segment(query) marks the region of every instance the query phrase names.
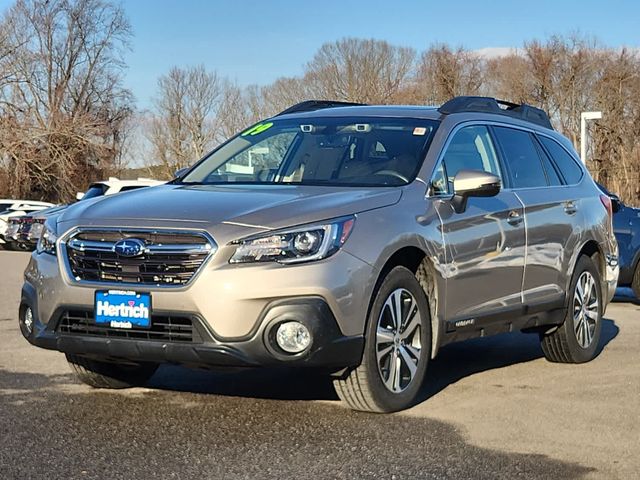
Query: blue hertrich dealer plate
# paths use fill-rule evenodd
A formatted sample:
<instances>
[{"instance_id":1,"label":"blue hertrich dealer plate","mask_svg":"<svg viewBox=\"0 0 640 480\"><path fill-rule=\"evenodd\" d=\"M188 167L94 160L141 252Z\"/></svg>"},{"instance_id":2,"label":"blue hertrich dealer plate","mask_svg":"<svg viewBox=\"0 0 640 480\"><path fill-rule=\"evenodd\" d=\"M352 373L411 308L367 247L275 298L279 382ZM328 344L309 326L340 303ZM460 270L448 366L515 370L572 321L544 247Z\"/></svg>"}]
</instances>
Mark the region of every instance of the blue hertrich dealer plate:
<instances>
[{"instance_id":1,"label":"blue hertrich dealer plate","mask_svg":"<svg viewBox=\"0 0 640 480\"><path fill-rule=\"evenodd\" d=\"M141 293L130 291L108 290L110 291L97 291L95 295L95 321L97 325L105 324L113 328L130 329L136 327L141 327L148 328L151 324L151 297L149 293Z\"/></svg>"}]
</instances>

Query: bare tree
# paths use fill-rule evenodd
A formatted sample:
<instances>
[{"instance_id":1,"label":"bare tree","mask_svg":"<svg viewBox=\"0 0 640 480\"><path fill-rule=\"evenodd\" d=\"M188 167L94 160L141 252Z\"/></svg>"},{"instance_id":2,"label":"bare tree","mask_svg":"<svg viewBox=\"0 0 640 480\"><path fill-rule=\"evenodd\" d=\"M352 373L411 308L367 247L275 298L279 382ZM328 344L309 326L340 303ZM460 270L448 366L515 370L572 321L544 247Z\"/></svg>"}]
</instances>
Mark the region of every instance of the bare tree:
<instances>
[{"instance_id":1,"label":"bare tree","mask_svg":"<svg viewBox=\"0 0 640 480\"><path fill-rule=\"evenodd\" d=\"M258 89L258 87L246 88L241 88L237 84L227 81L224 86L222 103L221 103L216 124L218 126L216 139L218 143L233 136L249 125L258 120L259 111L255 113L251 111L249 97L260 98L258 93L253 94L253 91Z\"/></svg>"},{"instance_id":2,"label":"bare tree","mask_svg":"<svg viewBox=\"0 0 640 480\"><path fill-rule=\"evenodd\" d=\"M592 130L593 151L589 165L595 177L625 199L636 204L640 204L640 133L640 55L623 48L621 51L610 51L601 53L599 61L601 72L593 92L595 107L603 112L603 117Z\"/></svg>"},{"instance_id":3,"label":"bare tree","mask_svg":"<svg viewBox=\"0 0 640 480\"><path fill-rule=\"evenodd\" d=\"M479 95L483 86L485 73L483 58L473 52L467 51L460 47L454 51L446 45L434 45L422 54L416 75L417 91L420 97L418 101L422 103L433 104L440 104L458 95Z\"/></svg>"},{"instance_id":4,"label":"bare tree","mask_svg":"<svg viewBox=\"0 0 640 480\"><path fill-rule=\"evenodd\" d=\"M532 93L533 91L532 81L529 71L530 67L527 58L520 52L517 51L508 55L487 60L486 64L485 83L485 92L489 95L497 98L509 100L518 103L535 103Z\"/></svg>"},{"instance_id":5,"label":"bare tree","mask_svg":"<svg viewBox=\"0 0 640 480\"><path fill-rule=\"evenodd\" d=\"M165 174L170 176L176 170L187 166L204 155L212 146L216 137L216 120L218 112L224 100L224 83L215 72L207 72L203 65L184 69L174 67L165 75L161 76L158 82L159 93L154 102L154 109L151 116L149 139L153 146L154 160L160 162L165 168Z\"/></svg>"},{"instance_id":6,"label":"bare tree","mask_svg":"<svg viewBox=\"0 0 640 480\"><path fill-rule=\"evenodd\" d=\"M332 43L328 43L322 46L307 66L304 81L309 89L308 93L317 98L372 103L389 103L409 79L416 52L410 48L393 46L384 41L348 38Z\"/></svg>"},{"instance_id":7,"label":"bare tree","mask_svg":"<svg viewBox=\"0 0 640 480\"><path fill-rule=\"evenodd\" d=\"M8 54L0 61L0 68L5 74L1 87L0 120L4 128L0 130L0 148L9 180L9 193L58 200L69 200L77 189L83 189L89 180L103 175L114 167L121 153L125 123L132 110L130 93L122 87L123 52L128 46L130 27L121 8L103 0L51 0L44 2L33 0L19 0L7 12L0 27L5 36Z\"/></svg>"}]
</instances>

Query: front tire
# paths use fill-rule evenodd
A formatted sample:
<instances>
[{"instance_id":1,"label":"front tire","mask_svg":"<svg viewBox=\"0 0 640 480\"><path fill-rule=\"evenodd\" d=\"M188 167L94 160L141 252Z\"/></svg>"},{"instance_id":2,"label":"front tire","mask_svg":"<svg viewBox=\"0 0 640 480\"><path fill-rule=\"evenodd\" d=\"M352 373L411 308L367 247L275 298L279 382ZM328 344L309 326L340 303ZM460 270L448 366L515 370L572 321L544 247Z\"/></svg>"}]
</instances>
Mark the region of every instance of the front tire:
<instances>
[{"instance_id":1,"label":"front tire","mask_svg":"<svg viewBox=\"0 0 640 480\"><path fill-rule=\"evenodd\" d=\"M78 379L82 382L94 388L119 389L127 388L144 385L148 381L158 368L158 365L154 363L124 364L102 361L78 355L70 354L66 354L67 361Z\"/></svg>"},{"instance_id":2,"label":"front tire","mask_svg":"<svg viewBox=\"0 0 640 480\"><path fill-rule=\"evenodd\" d=\"M346 378L333 381L336 391L341 400L354 410L382 413L398 411L409 407L414 404L423 383L431 351L431 323L428 299L424 290L414 274L404 267L395 267L386 276L375 294L368 318L364 352L361 365L350 372Z\"/></svg>"},{"instance_id":3,"label":"front tire","mask_svg":"<svg viewBox=\"0 0 640 480\"><path fill-rule=\"evenodd\" d=\"M572 279L568 297L567 312L564 322L553 332L541 335L541 346L547 360L560 363L582 363L590 361L596 356L602 328L602 289L599 273L592 259L587 256L581 256L578 261Z\"/></svg>"}]
</instances>

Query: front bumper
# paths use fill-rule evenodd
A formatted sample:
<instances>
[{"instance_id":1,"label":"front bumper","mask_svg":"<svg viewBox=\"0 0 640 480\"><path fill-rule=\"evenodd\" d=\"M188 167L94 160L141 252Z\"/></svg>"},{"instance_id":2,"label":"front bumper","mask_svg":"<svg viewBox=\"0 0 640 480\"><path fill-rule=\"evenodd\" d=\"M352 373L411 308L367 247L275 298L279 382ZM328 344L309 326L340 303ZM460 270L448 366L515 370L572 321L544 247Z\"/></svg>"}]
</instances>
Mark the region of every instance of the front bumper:
<instances>
[{"instance_id":1,"label":"front bumper","mask_svg":"<svg viewBox=\"0 0 640 480\"><path fill-rule=\"evenodd\" d=\"M250 339L236 342L222 342L215 338L204 320L197 314L189 314L195 332L194 340L189 343L113 337L80 333L61 333L58 328L64 313L69 310L87 310L83 306L69 305L59 307L46 325L37 317L37 294L32 286L27 284L23 287L20 310L20 320L24 321L24 313L28 307L35 313L30 333L22 326L21 330L26 339L32 344L43 348L104 359L175 363L198 367L243 367L276 366L320 367L335 370L358 365L361 360L364 344L363 336L343 336L331 311L324 300L314 297L304 297L273 302L265 311L259 322L260 327ZM284 320L296 320L304 323L311 333L313 341L309 348L300 354L291 355L281 351L273 341L273 332L276 326ZM153 314L172 314L172 312L157 312ZM117 334L126 334L120 330Z\"/></svg>"},{"instance_id":2,"label":"front bumper","mask_svg":"<svg viewBox=\"0 0 640 480\"><path fill-rule=\"evenodd\" d=\"M235 342L251 338L259 327L259 319L269 304L275 300L310 296L323 298L332 311L341 332L347 337L363 334L367 311L365 307L369 302L378 275L371 266L343 250L324 260L302 264L284 265L273 263L242 265L230 265L226 260L230 254L221 249L209 262L203 265L190 284L180 287L162 287L101 282L78 282L73 279L64 264L64 259L47 254L33 253L25 274L25 282L31 284L37 292L39 300L38 317L46 324L60 306L75 305L93 309L95 290L124 289L152 293L154 310L177 312L196 313L202 318L217 340Z\"/></svg>"},{"instance_id":3,"label":"front bumper","mask_svg":"<svg viewBox=\"0 0 640 480\"><path fill-rule=\"evenodd\" d=\"M120 284L90 284L74 282L53 255L33 253L26 271L21 304L21 316L27 306L34 312L34 333L25 336L34 345L63 352L140 361L169 362L200 366L247 366L268 365L315 366L336 369L358 365L361 361L366 308L373 285L367 286L375 278L369 265L341 250L328 260L295 266L265 265L232 267L227 264L205 264L191 285L177 288L153 288ZM166 314L191 318L199 339L190 343L90 335L60 331L58 327L63 313L70 310L87 312L92 316L95 290L123 288L150 292L153 300L153 315ZM269 340L269 331L282 320L300 320L312 333L313 343L303 354L287 355L274 349Z\"/></svg>"}]
</instances>

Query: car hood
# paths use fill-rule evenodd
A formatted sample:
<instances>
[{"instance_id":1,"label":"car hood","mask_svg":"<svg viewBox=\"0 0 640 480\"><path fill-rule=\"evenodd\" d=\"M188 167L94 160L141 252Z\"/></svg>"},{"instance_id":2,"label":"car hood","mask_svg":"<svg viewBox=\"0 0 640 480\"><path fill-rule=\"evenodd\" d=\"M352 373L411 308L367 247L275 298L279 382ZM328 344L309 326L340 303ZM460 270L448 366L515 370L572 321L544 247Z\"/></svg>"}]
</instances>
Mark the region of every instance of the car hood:
<instances>
[{"instance_id":1,"label":"car hood","mask_svg":"<svg viewBox=\"0 0 640 480\"><path fill-rule=\"evenodd\" d=\"M403 189L396 187L385 187L369 188L278 185L228 185L223 186L201 185L163 185L79 202L67 208L57 220L64 230L76 226L122 226L186 228L207 229L213 234L230 231L230 227L250 229L252 233L329 219L391 205L399 201Z\"/></svg>"}]
</instances>

